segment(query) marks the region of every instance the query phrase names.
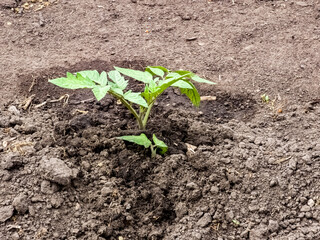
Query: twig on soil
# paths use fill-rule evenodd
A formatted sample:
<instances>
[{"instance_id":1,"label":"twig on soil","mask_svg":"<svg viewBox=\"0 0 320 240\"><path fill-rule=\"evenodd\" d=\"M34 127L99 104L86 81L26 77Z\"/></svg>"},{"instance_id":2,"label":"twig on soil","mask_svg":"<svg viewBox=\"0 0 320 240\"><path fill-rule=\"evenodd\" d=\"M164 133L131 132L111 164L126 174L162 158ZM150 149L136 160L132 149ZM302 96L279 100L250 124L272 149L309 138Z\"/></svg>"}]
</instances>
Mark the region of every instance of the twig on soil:
<instances>
[{"instance_id":1,"label":"twig on soil","mask_svg":"<svg viewBox=\"0 0 320 240\"><path fill-rule=\"evenodd\" d=\"M279 164L291 159L292 158L290 155L289 157L283 158L280 159L274 162L273 164Z\"/></svg>"},{"instance_id":2,"label":"twig on soil","mask_svg":"<svg viewBox=\"0 0 320 240\"><path fill-rule=\"evenodd\" d=\"M32 102L32 101L35 97L35 94L32 94L32 95L27 98L27 99L22 102L23 107L21 107L25 110L27 110L30 106Z\"/></svg>"},{"instance_id":3,"label":"twig on soil","mask_svg":"<svg viewBox=\"0 0 320 240\"><path fill-rule=\"evenodd\" d=\"M53 131L51 135L54 142L57 142L55 136L54 138L54 133Z\"/></svg>"},{"instance_id":4,"label":"twig on soil","mask_svg":"<svg viewBox=\"0 0 320 240\"><path fill-rule=\"evenodd\" d=\"M83 114L84 114L84 115L88 113L88 111L81 110L77 109L75 109L75 111L71 114L74 115L78 113Z\"/></svg>"},{"instance_id":5,"label":"twig on soil","mask_svg":"<svg viewBox=\"0 0 320 240\"><path fill-rule=\"evenodd\" d=\"M33 143L32 142L24 141L22 142L11 143L6 147L8 147L8 151L14 152L18 152L22 155L25 155L25 150L24 152L23 147L28 146L33 146Z\"/></svg>"},{"instance_id":6,"label":"twig on soil","mask_svg":"<svg viewBox=\"0 0 320 240\"><path fill-rule=\"evenodd\" d=\"M95 100L95 98L90 98L88 99L76 102L71 103L71 102L68 104L72 105L76 105L85 103L90 102L94 102Z\"/></svg>"},{"instance_id":7,"label":"twig on soil","mask_svg":"<svg viewBox=\"0 0 320 240\"><path fill-rule=\"evenodd\" d=\"M36 80L33 76L32 74L32 77L33 79L31 84L28 90L29 94L31 92L36 82Z\"/></svg>"},{"instance_id":8,"label":"twig on soil","mask_svg":"<svg viewBox=\"0 0 320 240\"><path fill-rule=\"evenodd\" d=\"M64 100L63 107L64 107L68 104L69 96L70 95L66 94L62 96L58 99L49 100L45 101L44 102L39 104L34 107L35 108L39 108L43 106L48 103L54 103L58 102L62 100Z\"/></svg>"}]
</instances>

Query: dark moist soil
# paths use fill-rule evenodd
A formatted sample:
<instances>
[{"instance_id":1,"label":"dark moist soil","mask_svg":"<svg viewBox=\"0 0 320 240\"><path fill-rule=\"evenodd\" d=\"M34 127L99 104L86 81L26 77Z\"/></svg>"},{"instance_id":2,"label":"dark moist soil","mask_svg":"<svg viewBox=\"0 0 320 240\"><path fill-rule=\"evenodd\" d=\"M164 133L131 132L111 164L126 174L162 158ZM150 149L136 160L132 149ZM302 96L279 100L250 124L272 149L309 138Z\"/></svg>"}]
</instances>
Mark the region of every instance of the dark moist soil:
<instances>
[{"instance_id":1,"label":"dark moist soil","mask_svg":"<svg viewBox=\"0 0 320 240\"><path fill-rule=\"evenodd\" d=\"M91 1L23 1L3 0L0 4L0 112L0 239L97 239L126 240L130 239L225 240L233 239L268 240L320 240L320 79L320 22L320 5L315 1L256 1L252 0L226 1L151 1L147 0ZM146 134L150 136L154 133L170 147L165 155L150 159L150 152L138 146L118 140L118 136L139 133L134 119L125 108L108 96L98 103L89 90L73 91L62 89L48 83L48 79L64 76L68 72L92 69L109 71L115 66L142 69L149 65L163 65L169 68L191 70L219 85L195 84L203 98L200 108L194 108L182 94L172 88L163 94L153 109ZM142 86L131 80L129 86L138 91ZM261 94L267 94L271 100L267 103L262 101Z\"/></svg>"}]
</instances>

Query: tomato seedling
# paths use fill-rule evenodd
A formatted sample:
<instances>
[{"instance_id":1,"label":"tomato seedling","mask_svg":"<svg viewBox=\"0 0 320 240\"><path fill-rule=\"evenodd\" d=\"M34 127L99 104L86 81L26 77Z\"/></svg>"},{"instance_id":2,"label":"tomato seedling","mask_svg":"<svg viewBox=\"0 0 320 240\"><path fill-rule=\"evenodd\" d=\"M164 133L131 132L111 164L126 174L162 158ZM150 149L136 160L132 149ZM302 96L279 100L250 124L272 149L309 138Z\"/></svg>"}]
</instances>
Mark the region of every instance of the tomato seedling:
<instances>
[{"instance_id":1,"label":"tomato seedling","mask_svg":"<svg viewBox=\"0 0 320 240\"><path fill-rule=\"evenodd\" d=\"M99 101L109 93L121 102L133 115L136 119L140 130L145 130L153 106L159 96L169 87L176 87L180 89L181 93L186 95L189 98L193 105L198 107L200 103L200 96L192 81L201 83L216 84L212 82L204 79L189 71L180 70L176 71L171 71L161 66L148 66L145 71L141 71L130 69L117 67L113 70L107 73L104 71L99 74L99 71L93 70L81 71L74 74L68 72L66 77L49 80L52 83L60 87L70 89L75 89L88 88L92 89L94 95L98 101ZM143 83L144 85L144 92L132 92L132 90L126 90L129 82L121 75L125 75ZM139 105L137 109L133 105L133 104ZM155 146L158 147L155 141L156 138L154 137ZM151 151L153 152L152 147L154 145L150 145Z\"/></svg>"},{"instance_id":2,"label":"tomato seedling","mask_svg":"<svg viewBox=\"0 0 320 240\"><path fill-rule=\"evenodd\" d=\"M160 66L155 67L147 67L145 71L141 71L123 68L115 67L116 70L112 70L108 74L104 71L99 74L97 70L81 71L74 74L68 72L66 77L49 80L52 83L63 88L73 89L90 88L98 101L99 101L108 93L110 94L120 101L123 105L127 107L137 120L140 130L145 130L151 110L157 98L169 87L176 87L180 89L181 93L186 95L191 101L194 106L199 106L200 102L200 96L197 90L191 81L210 84L216 84L202 78L189 71L177 70L179 71L172 71ZM128 82L121 74L128 76L145 84L144 91L142 92L132 92L131 90L125 91L128 85ZM140 107L138 112L132 105L136 104Z\"/></svg>"}]
</instances>

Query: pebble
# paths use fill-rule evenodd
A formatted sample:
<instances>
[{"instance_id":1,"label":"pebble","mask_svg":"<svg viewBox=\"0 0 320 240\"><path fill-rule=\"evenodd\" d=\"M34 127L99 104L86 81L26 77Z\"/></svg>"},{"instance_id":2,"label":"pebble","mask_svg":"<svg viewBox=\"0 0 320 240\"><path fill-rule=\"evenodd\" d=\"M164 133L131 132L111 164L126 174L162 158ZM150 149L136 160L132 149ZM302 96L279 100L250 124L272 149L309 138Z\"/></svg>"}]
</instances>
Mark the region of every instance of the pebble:
<instances>
[{"instance_id":1,"label":"pebble","mask_svg":"<svg viewBox=\"0 0 320 240\"><path fill-rule=\"evenodd\" d=\"M249 158L245 163L246 168L249 170L253 172L256 172L257 170L256 162L253 158Z\"/></svg>"},{"instance_id":2,"label":"pebble","mask_svg":"<svg viewBox=\"0 0 320 240\"><path fill-rule=\"evenodd\" d=\"M113 189L110 187L103 187L101 190L101 195L104 197L111 195L113 193Z\"/></svg>"},{"instance_id":3,"label":"pebble","mask_svg":"<svg viewBox=\"0 0 320 240\"><path fill-rule=\"evenodd\" d=\"M23 164L22 158L21 158L19 154L13 153L9 153L5 155L2 160L1 165L0 165L2 169L8 170L12 170L12 169L21 167Z\"/></svg>"},{"instance_id":4,"label":"pebble","mask_svg":"<svg viewBox=\"0 0 320 240\"><path fill-rule=\"evenodd\" d=\"M309 199L307 203L309 207L313 208L312 207L316 204L315 203L313 199Z\"/></svg>"},{"instance_id":5,"label":"pebble","mask_svg":"<svg viewBox=\"0 0 320 240\"><path fill-rule=\"evenodd\" d=\"M197 184L193 182L189 182L191 183L187 183L186 187L188 190L192 190L197 189L199 188Z\"/></svg>"},{"instance_id":6,"label":"pebble","mask_svg":"<svg viewBox=\"0 0 320 240\"><path fill-rule=\"evenodd\" d=\"M14 208L14 207L10 205L11 206L5 206L0 208L0 222L2 223L9 219L13 216Z\"/></svg>"},{"instance_id":7,"label":"pebble","mask_svg":"<svg viewBox=\"0 0 320 240\"><path fill-rule=\"evenodd\" d=\"M301 1L297 1L299 2L296 2L296 5L303 7L305 7L309 6L309 3Z\"/></svg>"},{"instance_id":8,"label":"pebble","mask_svg":"<svg viewBox=\"0 0 320 240\"><path fill-rule=\"evenodd\" d=\"M56 209L60 207L64 201L64 199L62 197L58 196L52 196L52 198L50 200L51 206Z\"/></svg>"},{"instance_id":9,"label":"pebble","mask_svg":"<svg viewBox=\"0 0 320 240\"><path fill-rule=\"evenodd\" d=\"M212 218L210 214L208 213L206 213L198 220L197 225L203 228L210 224L212 222Z\"/></svg>"},{"instance_id":10,"label":"pebble","mask_svg":"<svg viewBox=\"0 0 320 240\"><path fill-rule=\"evenodd\" d=\"M40 163L40 171L44 179L60 184L65 186L70 184L71 180L72 179L76 177L75 175L76 175L74 171L70 168L61 160L57 158L52 158L48 159L46 157L42 158L42 159Z\"/></svg>"},{"instance_id":11,"label":"pebble","mask_svg":"<svg viewBox=\"0 0 320 240\"><path fill-rule=\"evenodd\" d=\"M28 198L26 194L22 193L23 194L20 194L16 197L14 199L12 203L13 207L16 209L19 214L25 214L28 210Z\"/></svg>"},{"instance_id":12,"label":"pebble","mask_svg":"<svg viewBox=\"0 0 320 240\"><path fill-rule=\"evenodd\" d=\"M181 202L179 202L175 208L175 212L178 219L182 218L182 217L188 213L188 208L186 204L187 203Z\"/></svg>"},{"instance_id":13,"label":"pebble","mask_svg":"<svg viewBox=\"0 0 320 240\"><path fill-rule=\"evenodd\" d=\"M251 230L250 229L249 238L251 240L264 240L266 239L265 234L267 231L268 230L266 226L260 226L256 228L255 228Z\"/></svg>"},{"instance_id":14,"label":"pebble","mask_svg":"<svg viewBox=\"0 0 320 240\"><path fill-rule=\"evenodd\" d=\"M19 232L14 232L13 234L12 232L11 239L13 240L17 240L21 239L18 233Z\"/></svg>"},{"instance_id":15,"label":"pebble","mask_svg":"<svg viewBox=\"0 0 320 240\"><path fill-rule=\"evenodd\" d=\"M193 232L192 235L195 239L201 239L202 237L201 233L197 232Z\"/></svg>"},{"instance_id":16,"label":"pebble","mask_svg":"<svg viewBox=\"0 0 320 240\"><path fill-rule=\"evenodd\" d=\"M240 142L239 145L240 148L246 148L246 143L244 142Z\"/></svg>"},{"instance_id":17,"label":"pebble","mask_svg":"<svg viewBox=\"0 0 320 240\"><path fill-rule=\"evenodd\" d=\"M14 106L9 106L8 111L13 114L17 116L19 116L21 114L19 110Z\"/></svg>"},{"instance_id":18,"label":"pebble","mask_svg":"<svg viewBox=\"0 0 320 240\"><path fill-rule=\"evenodd\" d=\"M264 139L261 137L256 137L254 141L254 144L259 145L263 145Z\"/></svg>"},{"instance_id":19,"label":"pebble","mask_svg":"<svg viewBox=\"0 0 320 240\"><path fill-rule=\"evenodd\" d=\"M274 187L278 185L278 183L277 179L272 179L269 184L270 187Z\"/></svg>"},{"instance_id":20,"label":"pebble","mask_svg":"<svg viewBox=\"0 0 320 240\"><path fill-rule=\"evenodd\" d=\"M212 186L210 190L211 193L216 194L219 192L219 188L216 186Z\"/></svg>"},{"instance_id":21,"label":"pebble","mask_svg":"<svg viewBox=\"0 0 320 240\"><path fill-rule=\"evenodd\" d=\"M289 160L289 164L288 165L290 169L295 170L296 170L297 166L297 162L296 159L292 158Z\"/></svg>"},{"instance_id":22,"label":"pebble","mask_svg":"<svg viewBox=\"0 0 320 240\"><path fill-rule=\"evenodd\" d=\"M52 194L58 191L59 191L59 186L56 184L46 180L43 180L41 183L40 188L41 192L45 194Z\"/></svg>"},{"instance_id":23,"label":"pebble","mask_svg":"<svg viewBox=\"0 0 320 240\"><path fill-rule=\"evenodd\" d=\"M268 230L272 233L277 232L279 228L279 224L278 221L273 220L269 220L268 226Z\"/></svg>"},{"instance_id":24,"label":"pebble","mask_svg":"<svg viewBox=\"0 0 320 240\"><path fill-rule=\"evenodd\" d=\"M306 215L306 218L310 219L311 217L312 219L313 215L311 212L306 212L305 217Z\"/></svg>"},{"instance_id":25,"label":"pebble","mask_svg":"<svg viewBox=\"0 0 320 240\"><path fill-rule=\"evenodd\" d=\"M307 205L305 205L301 207L301 212L307 212L311 211L311 207Z\"/></svg>"}]
</instances>

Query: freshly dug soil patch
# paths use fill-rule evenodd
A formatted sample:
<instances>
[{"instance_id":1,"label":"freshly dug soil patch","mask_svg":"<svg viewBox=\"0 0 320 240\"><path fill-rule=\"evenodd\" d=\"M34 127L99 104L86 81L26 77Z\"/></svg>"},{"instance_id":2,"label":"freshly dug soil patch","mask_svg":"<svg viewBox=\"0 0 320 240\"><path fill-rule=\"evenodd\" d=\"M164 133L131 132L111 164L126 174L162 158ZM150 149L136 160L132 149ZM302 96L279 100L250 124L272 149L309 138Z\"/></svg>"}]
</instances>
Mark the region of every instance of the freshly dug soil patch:
<instances>
[{"instance_id":1,"label":"freshly dug soil patch","mask_svg":"<svg viewBox=\"0 0 320 240\"><path fill-rule=\"evenodd\" d=\"M289 240L320 239L320 147L319 132L320 116L319 53L319 5L314 1L150 1L146 0L92 1L18 1L4 0L0 5L0 143L0 239L109 239L224 240L239 239L262 240ZM148 150L116 138L123 135L139 134L135 120L127 110L109 96L98 103L89 90L69 91L48 83L48 79L65 76L66 72L93 69L109 71L115 66L142 69L148 65L162 65L172 69L187 69L219 84L214 86L196 85L204 99L197 110L177 90L171 89L162 95L152 112L146 133L149 137L153 132L170 147L167 153L152 160ZM142 86L131 80L129 86L138 91ZM270 102L261 101L262 94L269 96Z\"/></svg>"}]
</instances>

